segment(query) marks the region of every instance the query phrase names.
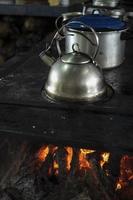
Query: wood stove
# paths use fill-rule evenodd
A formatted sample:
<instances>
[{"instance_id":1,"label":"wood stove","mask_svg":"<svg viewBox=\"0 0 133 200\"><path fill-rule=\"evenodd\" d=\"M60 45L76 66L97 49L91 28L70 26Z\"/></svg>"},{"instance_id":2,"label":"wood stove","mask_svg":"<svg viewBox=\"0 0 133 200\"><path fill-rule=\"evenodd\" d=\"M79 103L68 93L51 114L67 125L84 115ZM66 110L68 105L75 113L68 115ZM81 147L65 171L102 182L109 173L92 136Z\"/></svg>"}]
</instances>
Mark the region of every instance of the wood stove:
<instances>
[{"instance_id":1,"label":"wood stove","mask_svg":"<svg viewBox=\"0 0 133 200\"><path fill-rule=\"evenodd\" d=\"M127 45L125 62L118 68L104 72L106 80L113 88L115 92L111 100L90 104L76 104L53 102L42 98L41 93L48 74L49 68L42 63L36 51L35 51L23 58L21 62L14 59L0 69L1 76L0 81L0 145L0 155L1 159L0 174L1 179L0 188L0 199L3 200L40 200L45 199L49 200L54 199L66 199L73 200L77 199L88 200L118 200L127 200L133 198L133 188L132 184L133 174L133 160L132 155L133 149L132 140L133 138L132 133L133 125L132 121L133 111L132 101L133 97L133 78L132 67L133 61L132 44L131 40ZM82 165L81 158L86 167Z\"/></svg>"}]
</instances>

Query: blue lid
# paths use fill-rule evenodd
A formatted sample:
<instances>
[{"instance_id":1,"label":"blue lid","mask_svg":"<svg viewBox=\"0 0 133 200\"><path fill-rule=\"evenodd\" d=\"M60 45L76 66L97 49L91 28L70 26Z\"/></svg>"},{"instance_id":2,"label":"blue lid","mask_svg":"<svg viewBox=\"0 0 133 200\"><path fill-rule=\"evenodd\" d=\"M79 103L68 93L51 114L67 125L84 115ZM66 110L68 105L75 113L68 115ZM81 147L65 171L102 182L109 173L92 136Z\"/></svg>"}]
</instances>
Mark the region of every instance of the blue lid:
<instances>
[{"instance_id":1,"label":"blue lid","mask_svg":"<svg viewBox=\"0 0 133 200\"><path fill-rule=\"evenodd\" d=\"M82 24L77 23L74 21L82 22L87 25L92 27L93 28L97 30L121 30L126 28L126 23L122 21L119 19L114 18L109 16L107 16L96 14L92 14L90 15L86 15L79 17L73 18L72 20L68 21L72 23L67 26L67 27L80 30L84 30L88 28L84 28Z\"/></svg>"}]
</instances>

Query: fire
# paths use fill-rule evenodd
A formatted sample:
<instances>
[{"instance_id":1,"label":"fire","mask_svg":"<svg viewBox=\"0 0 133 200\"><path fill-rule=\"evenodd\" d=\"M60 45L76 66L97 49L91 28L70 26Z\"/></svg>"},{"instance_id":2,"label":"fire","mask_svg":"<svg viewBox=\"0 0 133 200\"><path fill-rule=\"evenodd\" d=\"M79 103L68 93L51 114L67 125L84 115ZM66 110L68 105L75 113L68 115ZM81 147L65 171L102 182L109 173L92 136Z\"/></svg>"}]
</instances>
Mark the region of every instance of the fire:
<instances>
[{"instance_id":1,"label":"fire","mask_svg":"<svg viewBox=\"0 0 133 200\"><path fill-rule=\"evenodd\" d=\"M41 162L45 162L46 159L48 155L52 155L53 159L53 167L48 170L50 175L52 173L52 169L53 168L55 175L58 175L59 171L59 166L58 162L53 158L56 157L56 151L59 149L57 148L59 147L50 145L51 146L45 146L41 147L39 151L38 152L38 158ZM79 152L79 158L78 156L79 162L79 170L86 170L91 168L91 166L87 158L87 155L95 152L95 150L84 149L80 149ZM71 169L71 164L73 157L73 148L71 147L64 147L64 148L66 151L66 157L65 155L64 160L66 163L66 170L69 172ZM104 164L108 162L110 154L106 152L101 155L102 160L101 158L100 165L102 169L104 165Z\"/></svg>"},{"instance_id":2,"label":"fire","mask_svg":"<svg viewBox=\"0 0 133 200\"><path fill-rule=\"evenodd\" d=\"M59 147L53 146L42 146L39 150L37 156L40 161L44 162L45 161L47 156L49 155L47 154L54 154L55 152L58 148Z\"/></svg>"},{"instance_id":3,"label":"fire","mask_svg":"<svg viewBox=\"0 0 133 200\"><path fill-rule=\"evenodd\" d=\"M117 182L116 183L116 190L120 190L124 188L126 185L121 178L122 177L119 177Z\"/></svg>"},{"instance_id":4,"label":"fire","mask_svg":"<svg viewBox=\"0 0 133 200\"><path fill-rule=\"evenodd\" d=\"M82 149L80 149L83 154L90 154L95 152L95 150Z\"/></svg>"},{"instance_id":5,"label":"fire","mask_svg":"<svg viewBox=\"0 0 133 200\"><path fill-rule=\"evenodd\" d=\"M71 168L71 164L73 156L73 151L72 147L67 147L65 148L67 153L66 160L66 167L69 172Z\"/></svg>"},{"instance_id":6,"label":"fire","mask_svg":"<svg viewBox=\"0 0 133 200\"><path fill-rule=\"evenodd\" d=\"M116 188L116 190L121 190L122 188L121 184L122 183L118 182Z\"/></svg>"},{"instance_id":7,"label":"fire","mask_svg":"<svg viewBox=\"0 0 133 200\"><path fill-rule=\"evenodd\" d=\"M50 153L53 154L55 153L58 148L57 146L51 146L50 149Z\"/></svg>"},{"instance_id":8,"label":"fire","mask_svg":"<svg viewBox=\"0 0 133 200\"><path fill-rule=\"evenodd\" d=\"M102 169L103 167L105 164L106 163L108 163L110 155L111 154L106 152L101 155L102 159L100 162L100 165Z\"/></svg>"},{"instance_id":9,"label":"fire","mask_svg":"<svg viewBox=\"0 0 133 200\"><path fill-rule=\"evenodd\" d=\"M57 176L61 175L59 173L65 172L65 175L68 175L74 172L75 174L79 173L79 176L83 175L89 170L90 173L93 172L93 165L91 161L92 156L87 156L97 151L93 150L85 149L80 149L75 152L73 148L71 147L58 148L57 146L49 145L45 145L40 148L37 153L37 169L42 166L42 167L46 164L46 171L48 176L53 176L53 175ZM116 191L118 190L122 190L129 186L131 180L132 182L133 178L133 156L130 156L126 155L124 156L123 156L120 162L120 175L115 183L116 187ZM105 152L100 155L100 161L97 161L97 156L96 159L97 163L105 173L108 176L110 176L110 173L108 173L107 164L105 168L105 164L109 161L110 157L110 153L106 152ZM61 150L63 150L63 155L61 151ZM76 169L75 171L74 167L75 165ZM63 167L63 169L60 168Z\"/></svg>"},{"instance_id":10,"label":"fire","mask_svg":"<svg viewBox=\"0 0 133 200\"><path fill-rule=\"evenodd\" d=\"M117 183L117 188L115 189L121 189L125 187L127 184L128 186L129 181L133 180L133 157L130 157L126 155L123 157L122 158L120 164L120 176Z\"/></svg>"},{"instance_id":11,"label":"fire","mask_svg":"<svg viewBox=\"0 0 133 200\"><path fill-rule=\"evenodd\" d=\"M41 147L37 154L38 158L41 162L45 162L47 157L47 156L51 154L53 158L53 161L50 162L53 162L52 167L49 168L49 173L48 173L49 175L53 173L51 172L54 171L54 174L57 175L59 174L59 165L55 158L56 156L56 152L58 149L58 147L54 146L45 146ZM92 153L96 151L93 150L83 149L80 149L79 154L79 158L78 156L79 162L79 169L82 170L90 169L90 164L87 158L87 155ZM66 163L66 170L69 172L71 169L71 164L73 157L73 148L71 147L64 147L64 148L66 151L66 155L64 159L64 160Z\"/></svg>"},{"instance_id":12,"label":"fire","mask_svg":"<svg viewBox=\"0 0 133 200\"><path fill-rule=\"evenodd\" d=\"M90 154L96 151L92 150L84 149L80 149L79 156L79 169L81 170L82 169L86 169L84 170L89 169L91 168L89 161L87 159L87 154Z\"/></svg>"},{"instance_id":13,"label":"fire","mask_svg":"<svg viewBox=\"0 0 133 200\"><path fill-rule=\"evenodd\" d=\"M53 164L53 168L55 172L55 175L58 175L59 173L59 165L56 160L55 162L54 160Z\"/></svg>"},{"instance_id":14,"label":"fire","mask_svg":"<svg viewBox=\"0 0 133 200\"><path fill-rule=\"evenodd\" d=\"M39 149L38 156L37 154L39 160L43 162L44 162L46 158L49 153L49 147L48 146L44 146L42 147L41 147L40 151Z\"/></svg>"}]
</instances>

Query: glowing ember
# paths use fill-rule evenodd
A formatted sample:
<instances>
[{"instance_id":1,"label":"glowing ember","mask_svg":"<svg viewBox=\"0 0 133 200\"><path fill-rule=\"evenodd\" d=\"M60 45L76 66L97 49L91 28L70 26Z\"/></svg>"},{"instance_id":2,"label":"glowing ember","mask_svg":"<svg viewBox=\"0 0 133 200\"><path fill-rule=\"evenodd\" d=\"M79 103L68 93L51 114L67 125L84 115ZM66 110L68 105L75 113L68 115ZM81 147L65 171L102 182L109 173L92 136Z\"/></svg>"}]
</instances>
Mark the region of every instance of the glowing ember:
<instances>
[{"instance_id":1,"label":"glowing ember","mask_svg":"<svg viewBox=\"0 0 133 200\"><path fill-rule=\"evenodd\" d=\"M87 159L87 154L90 154L96 151L85 149L80 149L79 158L79 169L81 170L82 169L87 170L85 169L90 169L91 167L89 161Z\"/></svg>"},{"instance_id":2,"label":"glowing ember","mask_svg":"<svg viewBox=\"0 0 133 200\"><path fill-rule=\"evenodd\" d=\"M43 162L44 162L46 158L49 153L49 147L48 146L45 146L41 147L41 148L38 153L38 159Z\"/></svg>"},{"instance_id":3,"label":"glowing ember","mask_svg":"<svg viewBox=\"0 0 133 200\"><path fill-rule=\"evenodd\" d=\"M117 186L118 190L119 188L121 189L127 185L129 181L133 180L133 157L130 157L126 155L127 156L125 156L121 159L120 166L120 175Z\"/></svg>"},{"instance_id":4,"label":"glowing ember","mask_svg":"<svg viewBox=\"0 0 133 200\"><path fill-rule=\"evenodd\" d=\"M41 147L41 148L38 153L38 159L43 162L45 161L48 154L52 155L53 159L54 160L50 162L54 163L51 165L54 167L50 167L49 170L49 176L54 170L54 174L57 175L59 174L59 165L55 159L54 158L56 155L56 151L59 149L57 148L59 147L50 145L51 146L45 146ZM95 152L94 150L84 149L80 149L79 154L79 166L79 170L86 170L91 168L90 164L87 158L87 155ZM71 147L64 147L64 148L66 151L66 157L65 155L64 160L66 163L66 170L69 171L71 170L71 164L73 157L73 148ZM109 157L109 153L103 153L102 156L102 160L100 161L101 167L108 161Z\"/></svg>"},{"instance_id":5,"label":"glowing ember","mask_svg":"<svg viewBox=\"0 0 133 200\"><path fill-rule=\"evenodd\" d=\"M67 147L65 148L67 152L66 161L66 168L69 172L71 168L71 163L73 155L73 151L72 147Z\"/></svg>"},{"instance_id":6,"label":"glowing ember","mask_svg":"<svg viewBox=\"0 0 133 200\"><path fill-rule=\"evenodd\" d=\"M50 149L50 154L54 154L58 148L57 146L51 146Z\"/></svg>"},{"instance_id":7,"label":"glowing ember","mask_svg":"<svg viewBox=\"0 0 133 200\"><path fill-rule=\"evenodd\" d=\"M59 173L59 163L58 165L57 161L54 161L53 166L54 172L55 170L55 175L58 175Z\"/></svg>"},{"instance_id":8,"label":"glowing ember","mask_svg":"<svg viewBox=\"0 0 133 200\"><path fill-rule=\"evenodd\" d=\"M120 190L122 188L121 183L118 182L116 188L116 190Z\"/></svg>"},{"instance_id":9,"label":"glowing ember","mask_svg":"<svg viewBox=\"0 0 133 200\"><path fill-rule=\"evenodd\" d=\"M58 155L58 147L56 146L51 145L47 146L45 145L40 148L37 154L38 160L39 160L38 165L39 167L46 162L46 166L48 165L47 171L47 175L50 176L54 176L52 175L59 176L60 169L62 174L62 170L61 167L65 168L66 169L62 169L69 174L70 171L71 173L71 163L76 160L76 169L74 173L80 172L79 173L79 175L84 175L89 169L92 174L93 171L92 166L93 168L92 162L88 161L92 159L88 155L93 153L95 152L94 150L84 149L79 149L78 154L74 155L74 151L72 147L64 147L63 155L62 153L61 156L61 163L60 160L60 152ZM133 157L130 157L126 155L122 157L120 164L120 177L118 177L116 184L116 191L120 190L120 192L127 187L130 181L133 180ZM108 163L110 157L110 153L105 152L100 155L99 167L100 165L101 169L103 169L107 176L111 175L108 172L107 165L105 169L105 164ZM64 161L63 165L60 164Z\"/></svg>"},{"instance_id":10,"label":"glowing ember","mask_svg":"<svg viewBox=\"0 0 133 200\"><path fill-rule=\"evenodd\" d=\"M79 150L82 152L82 153L87 155L88 154L94 153L96 151L94 150L82 149Z\"/></svg>"},{"instance_id":11,"label":"glowing ember","mask_svg":"<svg viewBox=\"0 0 133 200\"><path fill-rule=\"evenodd\" d=\"M102 169L103 167L105 164L106 163L108 163L110 155L111 154L106 152L101 155L102 159L100 162L100 165Z\"/></svg>"}]
</instances>

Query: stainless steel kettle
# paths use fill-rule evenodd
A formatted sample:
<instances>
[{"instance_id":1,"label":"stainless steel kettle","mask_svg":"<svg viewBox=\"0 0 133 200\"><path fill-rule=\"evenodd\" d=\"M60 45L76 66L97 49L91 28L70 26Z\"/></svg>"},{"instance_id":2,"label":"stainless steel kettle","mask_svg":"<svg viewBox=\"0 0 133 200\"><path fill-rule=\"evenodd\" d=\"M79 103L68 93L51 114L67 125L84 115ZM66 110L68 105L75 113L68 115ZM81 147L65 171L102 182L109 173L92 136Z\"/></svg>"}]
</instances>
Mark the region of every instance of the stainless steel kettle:
<instances>
[{"instance_id":1,"label":"stainless steel kettle","mask_svg":"<svg viewBox=\"0 0 133 200\"><path fill-rule=\"evenodd\" d=\"M56 39L57 47L59 53L59 57L56 61L51 57L48 56L47 53L51 47L52 43L50 46L47 50L41 53L40 56L45 63L46 64L51 65L51 68L49 73L48 78L42 91L42 95L45 96L47 95L48 97L56 100L79 101L87 101L92 102L100 100L106 93L107 91L107 86L104 80L104 78L101 70L96 64L94 60L95 57L97 53L99 45L99 41L97 36L95 32L91 27L87 26L94 34L96 45L96 49L93 58L91 58L87 55L83 53L80 52L79 46L76 42L76 44L72 44L72 52L62 55L61 56L61 52L59 42L60 35L57 31L53 40ZM88 40L90 40L80 32L76 31L76 33L81 34ZM67 25L70 23L66 24ZM73 30L71 33L72 34Z\"/></svg>"}]
</instances>

